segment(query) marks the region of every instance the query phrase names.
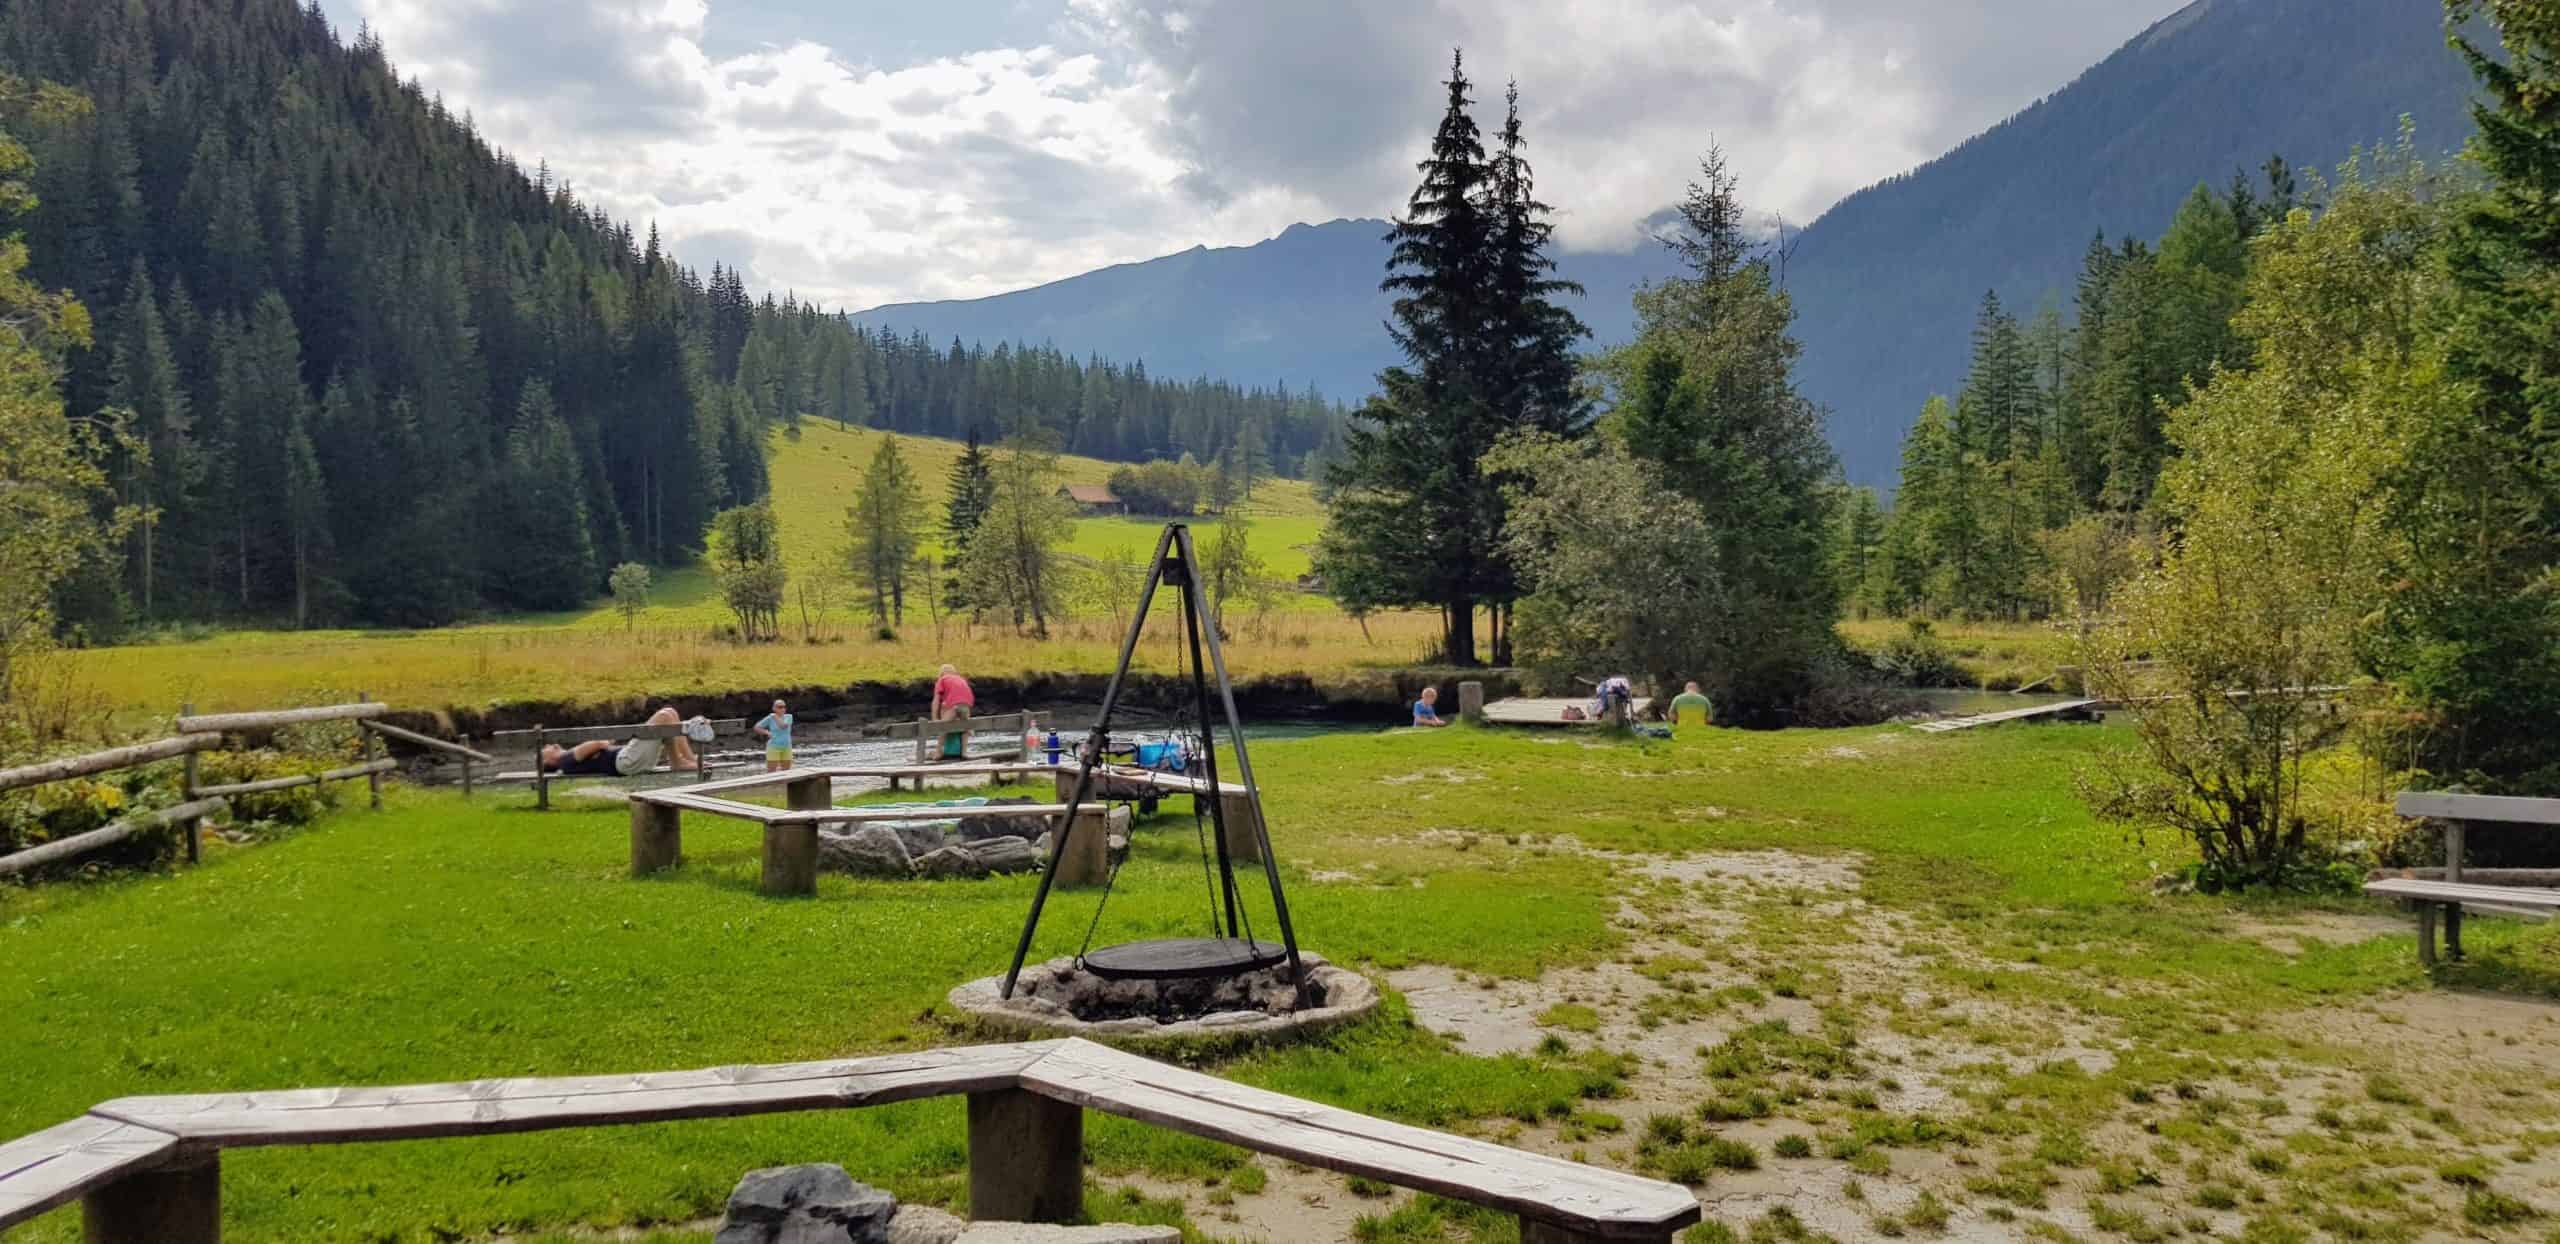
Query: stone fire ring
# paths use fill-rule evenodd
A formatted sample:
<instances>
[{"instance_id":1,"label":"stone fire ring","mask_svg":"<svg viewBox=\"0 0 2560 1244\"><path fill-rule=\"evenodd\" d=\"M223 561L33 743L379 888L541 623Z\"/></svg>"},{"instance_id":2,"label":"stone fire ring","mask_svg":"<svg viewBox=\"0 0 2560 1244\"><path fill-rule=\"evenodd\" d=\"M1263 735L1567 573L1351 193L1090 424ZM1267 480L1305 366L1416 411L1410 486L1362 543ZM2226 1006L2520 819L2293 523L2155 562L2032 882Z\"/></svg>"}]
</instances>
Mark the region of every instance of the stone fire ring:
<instances>
[{"instance_id":1,"label":"stone fire ring","mask_svg":"<svg viewBox=\"0 0 2560 1244\"><path fill-rule=\"evenodd\" d=\"M992 1034L1010 1037L1084 1037L1123 1047L1236 1046L1300 1040L1362 1019L1378 1007L1381 993L1369 978L1310 953L1300 953L1315 1006L1293 1011L1285 964L1215 981L1105 981L1079 968L1071 957L1024 967L1011 1000L1000 997L1001 975L957 985L948 996L950 1004Z\"/></svg>"}]
</instances>

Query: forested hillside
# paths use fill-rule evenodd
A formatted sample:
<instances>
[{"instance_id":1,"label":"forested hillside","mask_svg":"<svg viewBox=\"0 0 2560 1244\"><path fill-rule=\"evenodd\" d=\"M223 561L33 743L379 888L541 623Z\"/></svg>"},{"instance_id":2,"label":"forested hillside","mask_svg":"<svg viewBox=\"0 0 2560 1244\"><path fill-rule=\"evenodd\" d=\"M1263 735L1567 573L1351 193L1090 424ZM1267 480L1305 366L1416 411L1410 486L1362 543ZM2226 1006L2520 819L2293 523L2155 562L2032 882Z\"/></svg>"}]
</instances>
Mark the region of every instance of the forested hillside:
<instances>
[{"instance_id":1,"label":"forested hillside","mask_svg":"<svg viewBox=\"0 0 2560 1244\"><path fill-rule=\"evenodd\" d=\"M2271 154L2305 168L2329 168L2356 146L2386 144L2406 114L2426 151L2458 149L2471 130L2472 75L2445 43L2443 7L2427 0L2195 0L2042 102L1918 169L1848 197L1806 229L1787 272L1800 317L1805 395L1832 410L1831 435L1853 480L1881 484L1893 477L1895 447L1927 395L1954 391L1965 372L1973 307L1989 289L2029 316L2042 305L2069 308L2091 235L2152 237L2201 181L2222 188L2238 174L2254 181Z\"/></svg>"},{"instance_id":2,"label":"forested hillside","mask_svg":"<svg viewBox=\"0 0 2560 1244\"><path fill-rule=\"evenodd\" d=\"M648 236L583 204L545 169L524 170L436 99L401 81L378 41L341 42L318 11L285 0L18 0L0 9L0 71L78 88L95 107L29 130L41 206L24 219L35 281L74 292L97 322L94 347L70 355L65 388L75 420L122 410L148 451L112 464L117 495L154 513L131 534L121 570L86 575L59 601L65 621L102 636L128 621L220 616L435 624L486 608L562 608L594 594L617 561L679 562L697 552L712 513L765 493L764 431L813 417L945 435L1043 425L1077 451L1119 457L1248 454L1290 471L1325 444L1334 417L1318 404L1219 384L1154 382L1141 367L1076 361L1054 353L870 336L812 305L752 296L731 273L688 270Z\"/></svg>"}]
</instances>

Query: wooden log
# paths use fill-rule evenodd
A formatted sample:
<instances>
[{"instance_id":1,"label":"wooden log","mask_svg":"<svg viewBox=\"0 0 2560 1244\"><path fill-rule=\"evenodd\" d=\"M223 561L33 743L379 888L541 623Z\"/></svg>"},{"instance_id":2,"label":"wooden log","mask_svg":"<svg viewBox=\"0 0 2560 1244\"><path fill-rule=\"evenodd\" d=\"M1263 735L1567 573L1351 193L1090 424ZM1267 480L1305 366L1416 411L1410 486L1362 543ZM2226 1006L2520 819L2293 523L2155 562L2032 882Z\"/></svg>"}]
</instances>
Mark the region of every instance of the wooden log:
<instances>
[{"instance_id":1,"label":"wooden log","mask_svg":"<svg viewBox=\"0 0 2560 1244\"><path fill-rule=\"evenodd\" d=\"M1078 1106L1016 1089L970 1094L967 1107L971 1220L1069 1224L1081 1216L1083 1195L1082 1111Z\"/></svg>"},{"instance_id":2,"label":"wooden log","mask_svg":"<svg viewBox=\"0 0 2560 1244\"><path fill-rule=\"evenodd\" d=\"M218 797L208 797L130 817L88 832L47 843L0 858L0 876L14 875L39 866L76 857L147 831L189 821L222 810L227 801Z\"/></svg>"},{"instance_id":3,"label":"wooden log","mask_svg":"<svg viewBox=\"0 0 2560 1244\"><path fill-rule=\"evenodd\" d=\"M493 757L464 745L452 742L376 720L367 720L359 723L364 729L435 751L485 763L495 763Z\"/></svg>"},{"instance_id":4,"label":"wooden log","mask_svg":"<svg viewBox=\"0 0 2560 1244\"><path fill-rule=\"evenodd\" d=\"M398 769L398 761L387 758L312 774L299 774L250 782L200 788L196 793L201 795L231 797L287 789L295 787L364 777L377 782L380 775Z\"/></svg>"},{"instance_id":5,"label":"wooden log","mask_svg":"<svg viewBox=\"0 0 2560 1244\"><path fill-rule=\"evenodd\" d=\"M2465 823L2457 818L2444 822L2443 839L2446 861L2444 871L2444 881L2460 884L2464 881L2463 864L2465 841Z\"/></svg>"},{"instance_id":6,"label":"wooden log","mask_svg":"<svg viewBox=\"0 0 2560 1244\"><path fill-rule=\"evenodd\" d=\"M1078 809L1074 825L1066 834L1063 853L1058 858L1056 884L1071 887L1103 884L1109 877L1109 809L1104 805L1090 803Z\"/></svg>"},{"instance_id":7,"label":"wooden log","mask_svg":"<svg viewBox=\"0 0 2560 1244\"><path fill-rule=\"evenodd\" d=\"M272 729L290 725L322 721L360 719L378 717L390 711L390 706L380 702L361 701L356 703L306 708L179 717L176 726L182 732L224 732Z\"/></svg>"},{"instance_id":8,"label":"wooden log","mask_svg":"<svg viewBox=\"0 0 2560 1244\"><path fill-rule=\"evenodd\" d=\"M381 777L383 770L369 768L365 776L368 788L369 806L372 811L381 810ZM382 758L381 741L378 736L368 732L361 732L364 754L368 761ZM359 692L359 702L370 702L369 692Z\"/></svg>"},{"instance_id":9,"label":"wooden log","mask_svg":"<svg viewBox=\"0 0 2560 1244\"><path fill-rule=\"evenodd\" d=\"M815 895L819 856L818 830L814 823L767 824L763 830L761 892L767 896L784 897L802 897Z\"/></svg>"},{"instance_id":10,"label":"wooden log","mask_svg":"<svg viewBox=\"0 0 2560 1244\"><path fill-rule=\"evenodd\" d=\"M2418 958L2422 966L2431 967L2437 963L2437 948L2436 929L2439 906L2435 902L2421 901L2417 903Z\"/></svg>"},{"instance_id":11,"label":"wooden log","mask_svg":"<svg viewBox=\"0 0 2560 1244\"><path fill-rule=\"evenodd\" d=\"M676 866L681 860L681 810L675 806L635 800L631 801L631 872L634 877L647 876Z\"/></svg>"},{"instance_id":12,"label":"wooden log","mask_svg":"<svg viewBox=\"0 0 2560 1244\"><path fill-rule=\"evenodd\" d=\"M531 732L534 761L532 771L532 778L537 798L537 810L549 810L548 791L551 775L544 762L545 740L548 733L538 724ZM492 736L493 740L517 732L499 732ZM635 874L637 871L637 847L635 842Z\"/></svg>"},{"instance_id":13,"label":"wooden log","mask_svg":"<svg viewBox=\"0 0 2560 1244\"><path fill-rule=\"evenodd\" d=\"M1483 682L1469 680L1458 683L1458 708L1461 719L1478 724L1484 724L1485 692Z\"/></svg>"},{"instance_id":14,"label":"wooden log","mask_svg":"<svg viewBox=\"0 0 2560 1244\"><path fill-rule=\"evenodd\" d=\"M1258 803L1251 795L1240 791L1230 791L1217 796L1220 806L1223 831L1229 858L1236 863L1258 863L1262 861L1260 822Z\"/></svg>"},{"instance_id":15,"label":"wooden log","mask_svg":"<svg viewBox=\"0 0 2560 1244\"><path fill-rule=\"evenodd\" d=\"M1032 716L1023 712L968 718L940 719L923 719L889 724L882 729L878 737L893 739L930 736L938 741L941 735L952 731L985 732L1009 731L1018 736L1027 728Z\"/></svg>"},{"instance_id":16,"label":"wooden log","mask_svg":"<svg viewBox=\"0 0 2560 1244\"><path fill-rule=\"evenodd\" d=\"M130 767L219 747L222 740L218 733L195 733L0 770L0 792Z\"/></svg>"},{"instance_id":17,"label":"wooden log","mask_svg":"<svg viewBox=\"0 0 2560 1244\"><path fill-rule=\"evenodd\" d=\"M2443 909L2445 948L2447 957L2454 962L2462 962L2465 956L2461 938L2465 910L2460 903L2447 903Z\"/></svg>"},{"instance_id":18,"label":"wooden log","mask_svg":"<svg viewBox=\"0 0 2560 1244\"><path fill-rule=\"evenodd\" d=\"M88 1192L83 1198L84 1244L219 1244L221 1231L220 1163L217 1151L193 1161L130 1173Z\"/></svg>"},{"instance_id":19,"label":"wooden log","mask_svg":"<svg viewBox=\"0 0 2560 1244\"><path fill-rule=\"evenodd\" d=\"M82 1116L15 1140L0 1142L0 1233L71 1201L129 1171L157 1164L178 1142L165 1132L94 1116Z\"/></svg>"},{"instance_id":20,"label":"wooden log","mask_svg":"<svg viewBox=\"0 0 2560 1244\"><path fill-rule=\"evenodd\" d=\"M646 723L635 724L553 728L548 727L492 732L492 740L530 741L538 747L543 743L571 744L588 741L618 742L639 738L671 739L684 735L684 724L667 725ZM744 728L745 719L706 719L716 735L737 733Z\"/></svg>"}]
</instances>

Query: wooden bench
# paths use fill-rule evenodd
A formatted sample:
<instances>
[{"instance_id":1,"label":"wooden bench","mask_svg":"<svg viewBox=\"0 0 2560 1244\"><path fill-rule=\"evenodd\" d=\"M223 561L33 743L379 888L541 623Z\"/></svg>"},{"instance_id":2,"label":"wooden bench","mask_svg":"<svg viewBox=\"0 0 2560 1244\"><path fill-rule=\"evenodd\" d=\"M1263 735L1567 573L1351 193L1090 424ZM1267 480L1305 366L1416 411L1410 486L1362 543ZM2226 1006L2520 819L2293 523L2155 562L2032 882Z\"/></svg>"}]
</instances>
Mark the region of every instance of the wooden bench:
<instances>
[{"instance_id":1,"label":"wooden bench","mask_svg":"<svg viewBox=\"0 0 2560 1244\"><path fill-rule=\"evenodd\" d=\"M671 868L681 861L681 816L689 811L750 822L763 827L761 890L771 896L805 896L815 894L820 824L950 820L964 817L1041 818L1053 823L1068 811L1066 804L995 805L929 810L913 808L836 808L831 785L837 776L866 776L871 770L849 767L800 769L757 774L687 787L635 792L631 799L631 873L638 878ZM1059 882L1086 885L1107 868L1107 809L1098 804L1085 809L1067 843L1067 858L1060 861ZM786 807L776 808L723 797L737 792L782 787Z\"/></svg>"},{"instance_id":2,"label":"wooden bench","mask_svg":"<svg viewBox=\"0 0 2560 1244\"><path fill-rule=\"evenodd\" d=\"M530 746L534 765L529 772L496 773L492 780L504 782L530 781L535 789L538 809L549 809L549 790L551 782L592 778L611 780L624 775L561 774L547 770L541 760L545 746L555 744L567 747L587 741L621 742L639 739L670 740L684 736L684 725L637 724L574 728L535 728L493 732L490 736L493 743L503 739ZM743 718L709 720L715 736L744 733L747 723ZM708 781L715 768L706 753L697 753L702 765L697 772L697 780ZM633 777L678 772L664 765Z\"/></svg>"},{"instance_id":3,"label":"wooden bench","mask_svg":"<svg viewBox=\"0 0 2560 1244\"><path fill-rule=\"evenodd\" d=\"M2412 875L2375 879L2365 886L2366 894L2400 900L2417 909L2420 963L2432 966L2437 960L2436 930L2441 913L2446 955L2455 960L2462 959L2461 926L2466 907L2541 918L2560 911L2560 887L2479 883L2465 880L2464 857L2466 826L2477 822L2560 827L2560 800L2483 796L2433 792L2401 792L2394 805L2400 816L2438 819L2442 822L2446 864L2435 878ZM2519 870L2498 870L2503 876Z\"/></svg>"},{"instance_id":4,"label":"wooden bench","mask_svg":"<svg viewBox=\"0 0 2560 1244\"><path fill-rule=\"evenodd\" d=\"M1258 806L1249 787L1222 780L1213 793L1207 779L1125 765L1097 766L1088 798L1123 800L1137 797L1130 792L1152 791L1188 795L1196 801L1212 794L1223 805L1221 818L1229 857L1239 863L1257 863L1262 860L1261 835L1255 832ZM1054 769L1056 798L1063 803L1072 797L1077 778L1076 767L1069 765Z\"/></svg>"},{"instance_id":5,"label":"wooden bench","mask_svg":"<svg viewBox=\"0 0 2560 1244\"><path fill-rule=\"evenodd\" d=\"M1185 1070L1074 1038L815 1062L607 1076L496 1079L444 1084L122 1098L99 1104L87 1116L0 1146L0 1231L79 1198L90 1244L217 1244L221 1235L220 1154L230 1148L400 1141L863 1107L931 1097L966 1095L970 1216L979 1221L1068 1222L1084 1209L1083 1119L1087 1109L1129 1118L1309 1165L1492 1207L1519 1217L1523 1244L1666 1243L1702 1216L1695 1195L1678 1185L1386 1121Z\"/></svg>"},{"instance_id":6,"label":"wooden bench","mask_svg":"<svg viewBox=\"0 0 2560 1244\"><path fill-rule=\"evenodd\" d=\"M982 717L915 721L890 724L880 736L891 739L912 738L916 741L916 761L919 765L1007 756L1028 759L1018 740L1038 723L1036 714L1016 713ZM1003 732L1016 741L1011 745L1001 745L974 755L967 750L969 735L982 732Z\"/></svg>"}]
</instances>

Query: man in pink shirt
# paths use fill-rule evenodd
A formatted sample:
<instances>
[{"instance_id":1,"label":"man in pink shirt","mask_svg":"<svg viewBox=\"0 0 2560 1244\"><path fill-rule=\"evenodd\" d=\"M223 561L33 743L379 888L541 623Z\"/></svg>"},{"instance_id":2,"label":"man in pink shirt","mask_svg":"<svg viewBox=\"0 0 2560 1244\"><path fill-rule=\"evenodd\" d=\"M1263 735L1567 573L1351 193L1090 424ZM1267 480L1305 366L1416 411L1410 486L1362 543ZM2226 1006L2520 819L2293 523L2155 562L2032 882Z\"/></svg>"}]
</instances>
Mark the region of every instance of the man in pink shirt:
<instances>
[{"instance_id":1,"label":"man in pink shirt","mask_svg":"<svg viewBox=\"0 0 2560 1244\"><path fill-rule=\"evenodd\" d=\"M944 664L934 684L930 719L937 720L969 717L974 709L974 695L969 683L957 673L955 666Z\"/></svg>"}]
</instances>

